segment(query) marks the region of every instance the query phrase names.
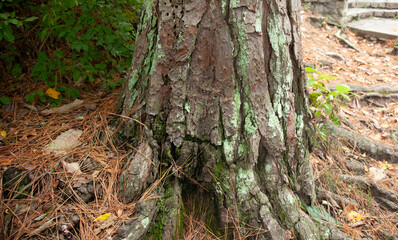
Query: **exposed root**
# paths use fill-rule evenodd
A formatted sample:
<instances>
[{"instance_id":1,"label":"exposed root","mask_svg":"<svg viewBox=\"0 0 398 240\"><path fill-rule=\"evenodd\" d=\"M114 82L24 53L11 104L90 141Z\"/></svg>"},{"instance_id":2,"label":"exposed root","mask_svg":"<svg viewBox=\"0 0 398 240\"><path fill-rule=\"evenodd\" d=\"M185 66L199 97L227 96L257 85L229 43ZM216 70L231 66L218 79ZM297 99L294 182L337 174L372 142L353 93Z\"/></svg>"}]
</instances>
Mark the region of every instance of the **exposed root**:
<instances>
[{"instance_id":1,"label":"exposed root","mask_svg":"<svg viewBox=\"0 0 398 240\"><path fill-rule=\"evenodd\" d=\"M343 206L350 205L358 206L358 203L353 199L343 196L341 196L332 192L329 191L321 187L317 187L316 189L317 193L317 196L319 200L326 200L330 202L333 206L337 206L338 208L342 208Z\"/></svg>"},{"instance_id":2,"label":"exposed root","mask_svg":"<svg viewBox=\"0 0 398 240\"><path fill-rule=\"evenodd\" d=\"M388 189L379 187L373 180L362 177L343 174L339 176L346 182L350 184L354 184L360 187L360 188L369 189L371 193L373 198L378 202L391 211L398 211L398 197L395 192Z\"/></svg>"},{"instance_id":3,"label":"exposed root","mask_svg":"<svg viewBox=\"0 0 398 240\"><path fill-rule=\"evenodd\" d=\"M371 86L360 85L354 84L345 84L348 85L350 87L351 91L356 92L366 92L385 93L398 93L398 84L379 84ZM332 91L336 90L336 86L340 84L329 84L331 85L327 85L327 88Z\"/></svg>"},{"instance_id":4,"label":"exposed root","mask_svg":"<svg viewBox=\"0 0 398 240\"><path fill-rule=\"evenodd\" d=\"M357 52L362 53L362 51L349 41L341 35L341 30L338 30L336 34L335 33L335 37L339 39L340 41L344 43L348 46L352 48L357 51Z\"/></svg>"},{"instance_id":5,"label":"exposed root","mask_svg":"<svg viewBox=\"0 0 398 240\"><path fill-rule=\"evenodd\" d=\"M392 163L398 163L398 146L390 146L380 143L371 140L367 138L352 132L343 128L337 127L331 124L326 125L330 131L340 137L346 140L351 144L358 147L362 151L368 154L372 157L378 160L384 160L388 161Z\"/></svg>"}]
</instances>

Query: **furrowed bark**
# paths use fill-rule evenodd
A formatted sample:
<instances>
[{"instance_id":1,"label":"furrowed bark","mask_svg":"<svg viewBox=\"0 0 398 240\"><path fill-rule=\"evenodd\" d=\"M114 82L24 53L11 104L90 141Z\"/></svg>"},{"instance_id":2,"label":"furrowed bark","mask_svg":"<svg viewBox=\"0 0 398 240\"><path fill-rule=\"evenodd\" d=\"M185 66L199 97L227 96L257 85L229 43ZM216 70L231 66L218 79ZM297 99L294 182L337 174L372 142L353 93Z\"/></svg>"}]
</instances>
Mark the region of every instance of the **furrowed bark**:
<instances>
[{"instance_id":1,"label":"furrowed bark","mask_svg":"<svg viewBox=\"0 0 398 240\"><path fill-rule=\"evenodd\" d=\"M146 235L170 239L178 235L181 200L179 196L204 192L211 200L217 210L218 226L223 228L225 224L235 228L229 235L233 239L244 236L256 236L260 239L289 239L293 236L302 239L329 239L328 231L321 232L303 209L315 202L315 195L311 165L308 159L307 108L305 93L305 78L302 61L299 27L300 0L284 1L270 0L266 1L242 0L204 1L150 0L144 1L130 76L121 97L122 115L130 115L145 125L144 127L131 119L119 133L131 139L132 143L140 146L120 178L121 193L126 202L139 199L164 169L171 169L172 174L153 194L159 199L153 209L156 213L152 219L148 216L137 221L146 221L139 227L146 229ZM135 227L131 227L126 239L134 239ZM147 152L150 159L140 156L143 152ZM170 213L172 218L165 219ZM137 210L137 216L143 213Z\"/></svg>"}]
</instances>

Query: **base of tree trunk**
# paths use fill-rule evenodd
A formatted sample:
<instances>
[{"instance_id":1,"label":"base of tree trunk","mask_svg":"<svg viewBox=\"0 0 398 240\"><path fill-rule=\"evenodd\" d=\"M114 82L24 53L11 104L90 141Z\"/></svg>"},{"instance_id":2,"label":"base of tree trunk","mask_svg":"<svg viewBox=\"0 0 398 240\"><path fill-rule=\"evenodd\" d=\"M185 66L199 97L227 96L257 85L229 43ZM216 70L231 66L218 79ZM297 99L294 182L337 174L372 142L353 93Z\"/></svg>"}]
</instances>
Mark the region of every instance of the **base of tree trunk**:
<instances>
[{"instance_id":1,"label":"base of tree trunk","mask_svg":"<svg viewBox=\"0 0 398 240\"><path fill-rule=\"evenodd\" d=\"M126 203L137 201L135 216L126 231L121 231L125 239L173 239L180 235L183 200L187 195L199 199L205 197L215 215L214 226L216 232L226 228L230 230L227 237L231 239L328 239L337 232L328 225L321 229L307 213L308 208L315 204L316 200L312 168L309 158L309 113L305 93L306 83L301 51L299 25L300 21L299 10L302 3L298 0L237 1L171 0L144 0L131 70L121 98L121 114L135 119L126 121L125 127L116 131L127 138L130 144L138 149L129 159L119 177L120 193Z\"/></svg>"}]
</instances>

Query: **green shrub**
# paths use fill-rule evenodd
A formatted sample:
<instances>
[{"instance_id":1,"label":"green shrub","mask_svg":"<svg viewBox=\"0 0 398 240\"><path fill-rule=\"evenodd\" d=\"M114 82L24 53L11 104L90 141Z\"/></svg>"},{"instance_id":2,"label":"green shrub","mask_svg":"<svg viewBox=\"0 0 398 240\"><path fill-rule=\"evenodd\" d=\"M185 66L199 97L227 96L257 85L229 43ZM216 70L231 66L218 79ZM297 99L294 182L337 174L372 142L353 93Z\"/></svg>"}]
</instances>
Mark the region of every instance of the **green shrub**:
<instances>
[{"instance_id":1,"label":"green shrub","mask_svg":"<svg viewBox=\"0 0 398 240\"><path fill-rule=\"evenodd\" d=\"M326 74L326 75L321 74L320 72L310 67L305 67L308 76L307 85L310 91L308 97L311 110L317 118L323 116L330 119L334 124L339 125L340 123L340 118L337 116L338 106L343 104L342 99L350 100L348 95L351 90L349 86L345 85L337 85L335 91L331 91L326 87L324 85L320 80L327 79L334 79L336 78Z\"/></svg>"},{"instance_id":2,"label":"green shrub","mask_svg":"<svg viewBox=\"0 0 398 240\"><path fill-rule=\"evenodd\" d=\"M141 5L141 0L59 0L35 1L0 0L0 53L1 67L7 71L3 77L14 82L23 78L41 82L48 88L56 88L66 97L75 97L79 93L73 90L78 86L82 86L89 91L94 88L101 87L110 90L122 84L125 71L129 67L134 49L135 29ZM36 89L30 89L29 94L37 94ZM21 59L30 61L22 62Z\"/></svg>"}]
</instances>

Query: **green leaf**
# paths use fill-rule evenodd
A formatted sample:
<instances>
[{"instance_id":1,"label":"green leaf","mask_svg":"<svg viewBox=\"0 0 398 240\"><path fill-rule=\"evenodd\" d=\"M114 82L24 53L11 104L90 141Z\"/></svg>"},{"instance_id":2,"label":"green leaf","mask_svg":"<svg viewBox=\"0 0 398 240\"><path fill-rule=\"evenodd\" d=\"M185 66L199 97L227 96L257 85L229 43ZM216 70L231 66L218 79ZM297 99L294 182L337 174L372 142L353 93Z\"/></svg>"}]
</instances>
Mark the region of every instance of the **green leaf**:
<instances>
[{"instance_id":1,"label":"green leaf","mask_svg":"<svg viewBox=\"0 0 398 240\"><path fill-rule=\"evenodd\" d=\"M77 70L73 72L73 79L75 82L79 81L80 77L80 72Z\"/></svg>"},{"instance_id":2,"label":"green leaf","mask_svg":"<svg viewBox=\"0 0 398 240\"><path fill-rule=\"evenodd\" d=\"M331 76L328 74L323 74L325 75L321 75L320 78L321 79L337 79L337 77L335 76Z\"/></svg>"},{"instance_id":3,"label":"green leaf","mask_svg":"<svg viewBox=\"0 0 398 240\"><path fill-rule=\"evenodd\" d=\"M342 94L348 94L351 90L349 86L344 84L340 84L342 85L337 85L336 87L336 91Z\"/></svg>"},{"instance_id":4,"label":"green leaf","mask_svg":"<svg viewBox=\"0 0 398 240\"><path fill-rule=\"evenodd\" d=\"M38 54L38 63L41 63L42 64L47 61L47 56L44 52L40 51L36 54Z\"/></svg>"},{"instance_id":5,"label":"green leaf","mask_svg":"<svg viewBox=\"0 0 398 240\"><path fill-rule=\"evenodd\" d=\"M43 96L39 98L42 103L43 101L43 103L47 101L47 99Z\"/></svg>"},{"instance_id":6,"label":"green leaf","mask_svg":"<svg viewBox=\"0 0 398 240\"><path fill-rule=\"evenodd\" d=\"M79 90L75 89L72 89L70 92L70 98L71 96L74 100L78 95L79 97Z\"/></svg>"},{"instance_id":7,"label":"green leaf","mask_svg":"<svg viewBox=\"0 0 398 240\"><path fill-rule=\"evenodd\" d=\"M62 58L64 53L64 51L60 50L58 51L56 51L53 56L55 57Z\"/></svg>"},{"instance_id":8,"label":"green leaf","mask_svg":"<svg viewBox=\"0 0 398 240\"><path fill-rule=\"evenodd\" d=\"M350 97L343 93L344 94L341 94L342 97L348 101L350 101Z\"/></svg>"},{"instance_id":9,"label":"green leaf","mask_svg":"<svg viewBox=\"0 0 398 240\"><path fill-rule=\"evenodd\" d=\"M62 38L66 35L67 31L61 31L60 33L59 31L58 38Z\"/></svg>"},{"instance_id":10,"label":"green leaf","mask_svg":"<svg viewBox=\"0 0 398 240\"><path fill-rule=\"evenodd\" d=\"M11 101L9 97L0 97L0 102L3 104L11 104Z\"/></svg>"},{"instance_id":11,"label":"green leaf","mask_svg":"<svg viewBox=\"0 0 398 240\"><path fill-rule=\"evenodd\" d=\"M325 113L328 115L332 112L333 108L333 106L331 104L327 103L326 103L322 105L325 109Z\"/></svg>"},{"instance_id":12,"label":"green leaf","mask_svg":"<svg viewBox=\"0 0 398 240\"><path fill-rule=\"evenodd\" d=\"M30 22L35 20L39 18L37 17L31 17L24 20L26 22Z\"/></svg>"},{"instance_id":13,"label":"green leaf","mask_svg":"<svg viewBox=\"0 0 398 240\"><path fill-rule=\"evenodd\" d=\"M342 226L342 224L336 220L323 208L315 206L308 206L307 208L307 212L315 219L322 220L336 224L339 226Z\"/></svg>"},{"instance_id":14,"label":"green leaf","mask_svg":"<svg viewBox=\"0 0 398 240\"><path fill-rule=\"evenodd\" d=\"M332 119L331 120L335 125L339 126L340 124L340 118L338 116L334 116L334 114L331 114Z\"/></svg>"},{"instance_id":15,"label":"green leaf","mask_svg":"<svg viewBox=\"0 0 398 240\"><path fill-rule=\"evenodd\" d=\"M321 110L318 109L314 114L315 114L315 116L319 117L321 114Z\"/></svg>"},{"instance_id":16,"label":"green leaf","mask_svg":"<svg viewBox=\"0 0 398 240\"><path fill-rule=\"evenodd\" d=\"M321 84L319 84L318 88L325 92L325 93L329 93L331 91L329 89L325 87Z\"/></svg>"},{"instance_id":17,"label":"green leaf","mask_svg":"<svg viewBox=\"0 0 398 240\"><path fill-rule=\"evenodd\" d=\"M12 71L11 72L13 76L17 76L17 75L22 73L22 69L20 65L21 64L16 63L18 64L13 65Z\"/></svg>"},{"instance_id":18,"label":"green leaf","mask_svg":"<svg viewBox=\"0 0 398 240\"><path fill-rule=\"evenodd\" d=\"M44 30L38 33L39 38L43 41L47 34L48 29L44 29Z\"/></svg>"},{"instance_id":19,"label":"green leaf","mask_svg":"<svg viewBox=\"0 0 398 240\"><path fill-rule=\"evenodd\" d=\"M21 22L16 19L10 19L9 22L13 24L19 26L17 25L21 25Z\"/></svg>"},{"instance_id":20,"label":"green leaf","mask_svg":"<svg viewBox=\"0 0 398 240\"><path fill-rule=\"evenodd\" d=\"M309 73L313 73L314 72L318 73L320 72L315 69L310 67L305 67L305 71Z\"/></svg>"},{"instance_id":21,"label":"green leaf","mask_svg":"<svg viewBox=\"0 0 398 240\"><path fill-rule=\"evenodd\" d=\"M43 96L44 94L43 90L40 89L38 90L37 91L38 96Z\"/></svg>"},{"instance_id":22,"label":"green leaf","mask_svg":"<svg viewBox=\"0 0 398 240\"><path fill-rule=\"evenodd\" d=\"M9 15L9 13L0 13L0 18L7 19L8 19Z\"/></svg>"},{"instance_id":23,"label":"green leaf","mask_svg":"<svg viewBox=\"0 0 398 240\"><path fill-rule=\"evenodd\" d=\"M13 34L12 29L12 28L8 25L4 27L3 32L3 36L5 40L13 43L15 38Z\"/></svg>"},{"instance_id":24,"label":"green leaf","mask_svg":"<svg viewBox=\"0 0 398 240\"><path fill-rule=\"evenodd\" d=\"M26 101L28 102L32 102L31 103L34 101L35 97L35 93L30 93L32 94L28 94L26 97Z\"/></svg>"}]
</instances>

